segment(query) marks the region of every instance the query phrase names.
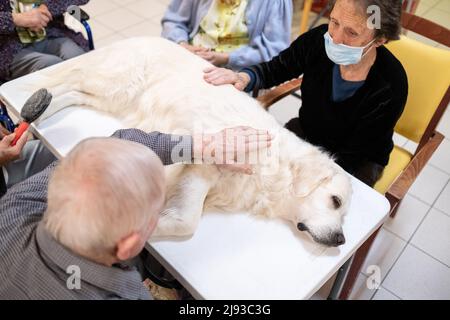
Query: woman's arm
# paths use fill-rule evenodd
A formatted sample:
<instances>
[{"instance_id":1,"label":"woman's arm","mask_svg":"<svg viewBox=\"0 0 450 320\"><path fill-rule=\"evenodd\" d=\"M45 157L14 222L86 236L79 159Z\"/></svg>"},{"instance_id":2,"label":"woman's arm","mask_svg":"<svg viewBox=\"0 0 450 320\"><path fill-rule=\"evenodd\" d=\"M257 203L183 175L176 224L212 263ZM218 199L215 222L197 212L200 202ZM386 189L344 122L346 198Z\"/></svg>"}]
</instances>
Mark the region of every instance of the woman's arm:
<instances>
[{"instance_id":1,"label":"woman's arm","mask_svg":"<svg viewBox=\"0 0 450 320\"><path fill-rule=\"evenodd\" d=\"M290 43L292 16L292 0L276 0L271 2L270 8L268 9L266 21L264 21L264 28L262 33L258 34L251 38L248 45L234 51L230 54L228 66L233 69L241 69L250 66L269 60L288 47ZM254 22L259 17L248 17Z\"/></svg>"},{"instance_id":2,"label":"woman's arm","mask_svg":"<svg viewBox=\"0 0 450 320\"><path fill-rule=\"evenodd\" d=\"M79 6L87 4L90 0L46 0L44 3L46 4L49 10L53 17L61 16L62 14L66 12L68 7L72 5L76 5Z\"/></svg>"},{"instance_id":3,"label":"woman's arm","mask_svg":"<svg viewBox=\"0 0 450 320\"><path fill-rule=\"evenodd\" d=\"M192 19L195 13L194 10L194 5L197 0L172 0L161 22L162 24L162 37L163 37L176 43L185 42L189 42L189 35L191 31L189 26Z\"/></svg>"},{"instance_id":4,"label":"woman's arm","mask_svg":"<svg viewBox=\"0 0 450 320\"><path fill-rule=\"evenodd\" d=\"M302 75L305 68L307 51L312 49L312 46L310 45L311 31L304 34L295 40L287 49L283 51L277 56L270 61L259 64L249 68L256 76L255 86L252 90L255 88L260 89L268 89L298 77Z\"/></svg>"},{"instance_id":5,"label":"woman's arm","mask_svg":"<svg viewBox=\"0 0 450 320\"><path fill-rule=\"evenodd\" d=\"M317 38L319 33L321 37L321 30L316 28L302 35L297 39L286 49L270 61L266 62L247 68L242 69L239 73L223 68L206 68L204 77L205 81L211 84L216 85L232 84L239 90L251 91L255 89L263 89L270 88L303 75L308 55L315 55L314 49L317 48Z\"/></svg>"}]
</instances>

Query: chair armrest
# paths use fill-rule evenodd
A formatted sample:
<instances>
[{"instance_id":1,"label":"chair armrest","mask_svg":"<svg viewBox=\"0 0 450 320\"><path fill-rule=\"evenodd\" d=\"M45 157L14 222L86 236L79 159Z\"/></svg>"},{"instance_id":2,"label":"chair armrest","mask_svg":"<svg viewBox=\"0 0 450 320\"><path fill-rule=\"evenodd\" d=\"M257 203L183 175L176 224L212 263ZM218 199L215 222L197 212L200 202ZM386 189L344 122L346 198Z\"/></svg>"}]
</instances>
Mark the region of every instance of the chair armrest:
<instances>
[{"instance_id":1,"label":"chair armrest","mask_svg":"<svg viewBox=\"0 0 450 320\"><path fill-rule=\"evenodd\" d=\"M271 90L265 94L257 98L260 103L265 109L269 109L270 106L282 99L288 95L300 89L300 87L302 80L301 78L297 79L294 79L290 81L276 87Z\"/></svg>"},{"instance_id":2,"label":"chair armrest","mask_svg":"<svg viewBox=\"0 0 450 320\"><path fill-rule=\"evenodd\" d=\"M413 157L411 161L405 169L393 183L389 188L387 192L387 198L393 197L397 200L403 199L406 194L413 183L441 143L445 137L440 133L435 131L430 139Z\"/></svg>"},{"instance_id":3,"label":"chair armrest","mask_svg":"<svg viewBox=\"0 0 450 320\"><path fill-rule=\"evenodd\" d=\"M85 12L81 7L80 10L80 14L81 22L84 21L88 21L90 18L89 14Z\"/></svg>"},{"instance_id":4,"label":"chair armrest","mask_svg":"<svg viewBox=\"0 0 450 320\"><path fill-rule=\"evenodd\" d=\"M90 18L90 17L83 9L78 6L73 5L68 7L67 12L70 15L80 22L83 23L84 21L88 21Z\"/></svg>"}]
</instances>

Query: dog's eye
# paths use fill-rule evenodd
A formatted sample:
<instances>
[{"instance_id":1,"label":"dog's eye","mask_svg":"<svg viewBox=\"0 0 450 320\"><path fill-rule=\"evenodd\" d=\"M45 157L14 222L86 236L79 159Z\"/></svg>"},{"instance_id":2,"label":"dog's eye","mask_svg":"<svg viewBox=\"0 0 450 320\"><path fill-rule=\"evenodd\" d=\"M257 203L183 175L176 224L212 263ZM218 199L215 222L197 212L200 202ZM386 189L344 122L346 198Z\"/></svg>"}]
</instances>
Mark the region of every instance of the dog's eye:
<instances>
[{"instance_id":1,"label":"dog's eye","mask_svg":"<svg viewBox=\"0 0 450 320\"><path fill-rule=\"evenodd\" d=\"M307 231L308 229L305 224L301 223L298 223L297 226L298 230L301 231Z\"/></svg>"},{"instance_id":2,"label":"dog's eye","mask_svg":"<svg viewBox=\"0 0 450 320\"><path fill-rule=\"evenodd\" d=\"M335 209L339 209L342 205L342 199L337 196L333 195L332 198L333 204Z\"/></svg>"}]
</instances>

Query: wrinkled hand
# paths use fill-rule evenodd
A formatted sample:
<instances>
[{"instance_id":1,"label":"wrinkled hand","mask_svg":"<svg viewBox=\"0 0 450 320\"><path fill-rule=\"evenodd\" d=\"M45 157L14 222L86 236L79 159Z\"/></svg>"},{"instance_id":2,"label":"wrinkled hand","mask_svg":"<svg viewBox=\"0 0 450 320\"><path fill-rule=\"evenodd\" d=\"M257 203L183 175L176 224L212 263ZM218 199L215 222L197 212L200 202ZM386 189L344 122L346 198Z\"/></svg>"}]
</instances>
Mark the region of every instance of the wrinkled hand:
<instances>
[{"instance_id":1,"label":"wrinkled hand","mask_svg":"<svg viewBox=\"0 0 450 320\"><path fill-rule=\"evenodd\" d=\"M184 41L179 43L179 45L209 62L215 65L216 66L223 66L229 63L229 54L225 53L221 53L213 51L211 49L199 46L195 46L191 45Z\"/></svg>"},{"instance_id":2,"label":"wrinkled hand","mask_svg":"<svg viewBox=\"0 0 450 320\"><path fill-rule=\"evenodd\" d=\"M219 168L241 173L252 174L253 172L252 165L255 163L250 163L249 154L253 152L259 152L271 146L272 137L267 130L259 130L249 127L240 127L228 128L214 134L197 134L193 136L194 144L194 160L212 164L216 164Z\"/></svg>"},{"instance_id":3,"label":"wrinkled hand","mask_svg":"<svg viewBox=\"0 0 450 320\"><path fill-rule=\"evenodd\" d=\"M28 132L25 132L18 141L15 146L10 146L15 137L15 133L8 135L4 136L0 142L0 167L5 165L12 161L13 161L19 158L22 150L27 141L28 137Z\"/></svg>"},{"instance_id":4,"label":"wrinkled hand","mask_svg":"<svg viewBox=\"0 0 450 320\"><path fill-rule=\"evenodd\" d=\"M51 22L53 19L53 17L46 4L41 4L38 8L39 11L50 19Z\"/></svg>"},{"instance_id":5,"label":"wrinkled hand","mask_svg":"<svg viewBox=\"0 0 450 320\"><path fill-rule=\"evenodd\" d=\"M28 28L35 32L37 32L47 27L47 25L53 18L46 5L42 4L39 8L36 8L27 12L21 13L13 13L13 20L15 25L19 27L23 27Z\"/></svg>"},{"instance_id":6,"label":"wrinkled hand","mask_svg":"<svg viewBox=\"0 0 450 320\"><path fill-rule=\"evenodd\" d=\"M247 73L243 72L238 73L228 69L222 68L216 68L207 68L204 72L204 77L205 81L211 84L218 86L218 85L231 84L238 90L243 91L247 86L250 82L250 77Z\"/></svg>"},{"instance_id":7,"label":"wrinkled hand","mask_svg":"<svg viewBox=\"0 0 450 320\"><path fill-rule=\"evenodd\" d=\"M199 57L200 57L218 67L228 64L229 60L229 54L212 51L200 51L196 53Z\"/></svg>"},{"instance_id":8,"label":"wrinkled hand","mask_svg":"<svg viewBox=\"0 0 450 320\"><path fill-rule=\"evenodd\" d=\"M199 46L195 46L191 45L186 42L180 42L179 45L191 52L195 54L196 54L200 52L206 52L210 50L210 49Z\"/></svg>"}]
</instances>

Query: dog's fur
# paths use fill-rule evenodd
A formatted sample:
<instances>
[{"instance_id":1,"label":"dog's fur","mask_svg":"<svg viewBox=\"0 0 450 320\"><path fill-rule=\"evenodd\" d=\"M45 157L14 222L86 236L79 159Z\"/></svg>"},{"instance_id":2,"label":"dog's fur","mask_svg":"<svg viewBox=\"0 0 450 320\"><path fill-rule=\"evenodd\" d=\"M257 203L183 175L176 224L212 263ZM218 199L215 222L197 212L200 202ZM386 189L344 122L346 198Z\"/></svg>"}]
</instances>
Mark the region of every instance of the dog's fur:
<instances>
[{"instance_id":1,"label":"dog's fur","mask_svg":"<svg viewBox=\"0 0 450 320\"><path fill-rule=\"evenodd\" d=\"M351 199L351 186L349 177L326 153L302 140L284 128L252 98L229 85L215 87L206 83L203 78L203 70L212 65L175 44L160 38L132 38L87 54L48 73L49 79L44 85L54 94L54 100L41 119L46 118L61 109L73 105L86 106L111 113L130 127L138 128L147 132L156 131L171 133L217 132L222 129L240 125L261 129L266 129L275 134L274 151L278 156L275 161L274 154L255 167L254 175L248 176L219 170L213 165L176 165L167 167L168 183L166 208L162 214L154 236L184 236L193 234L204 209L217 209L225 211L245 211L269 217L279 217L292 222L301 231L306 231L318 242L332 247L343 243L342 220Z\"/></svg>"}]
</instances>

